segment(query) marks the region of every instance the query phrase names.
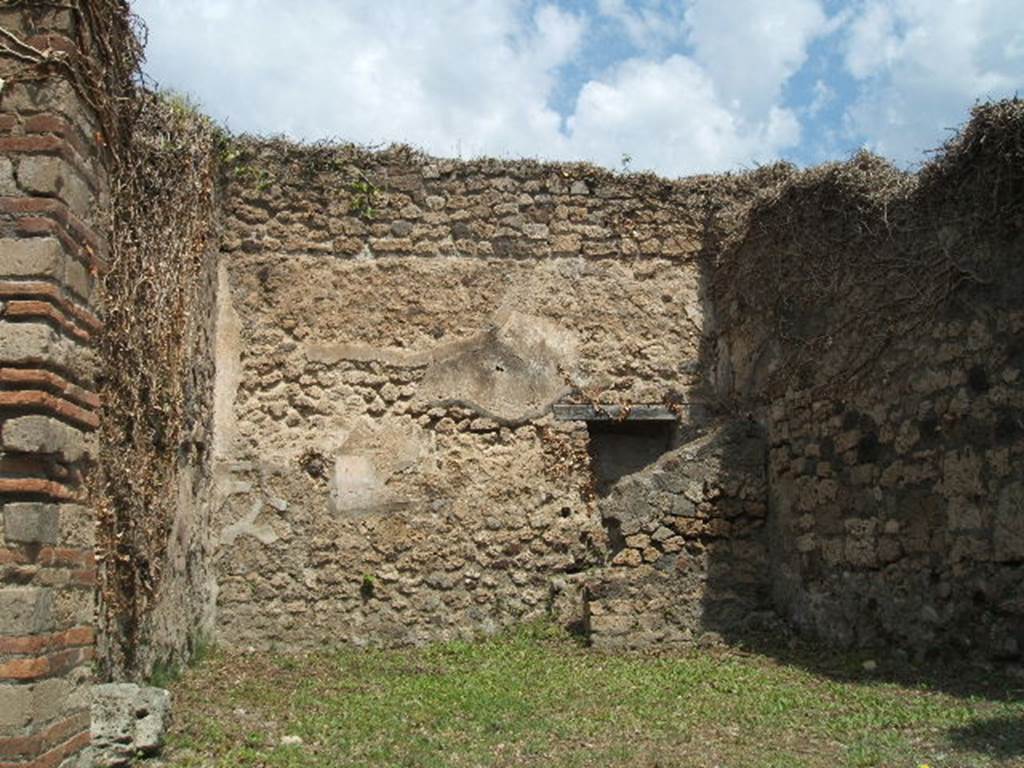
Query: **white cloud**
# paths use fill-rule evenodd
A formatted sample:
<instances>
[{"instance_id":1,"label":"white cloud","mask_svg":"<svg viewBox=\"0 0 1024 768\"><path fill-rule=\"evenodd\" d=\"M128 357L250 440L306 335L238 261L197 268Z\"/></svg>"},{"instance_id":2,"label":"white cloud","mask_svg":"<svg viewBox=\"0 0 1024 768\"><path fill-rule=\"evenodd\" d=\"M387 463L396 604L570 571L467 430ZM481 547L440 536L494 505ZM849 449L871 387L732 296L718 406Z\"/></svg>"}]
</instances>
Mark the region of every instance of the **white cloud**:
<instances>
[{"instance_id":1,"label":"white cloud","mask_svg":"<svg viewBox=\"0 0 1024 768\"><path fill-rule=\"evenodd\" d=\"M812 89L813 97L811 102L806 108L807 115L814 117L836 100L837 96L836 91L831 87L822 79L817 79Z\"/></svg>"},{"instance_id":2,"label":"white cloud","mask_svg":"<svg viewBox=\"0 0 1024 768\"><path fill-rule=\"evenodd\" d=\"M764 115L779 101L783 84L806 62L808 47L815 38L830 31L829 21L817 0L699 0L692 0L686 18L695 59L706 68L726 105L732 110L749 117Z\"/></svg>"},{"instance_id":3,"label":"white cloud","mask_svg":"<svg viewBox=\"0 0 1024 768\"><path fill-rule=\"evenodd\" d=\"M685 35L685 4L669 0L598 0L597 7L601 14L614 20L620 24L627 37L635 47L648 52L660 52L672 44L681 41Z\"/></svg>"},{"instance_id":4,"label":"white cloud","mask_svg":"<svg viewBox=\"0 0 1024 768\"><path fill-rule=\"evenodd\" d=\"M624 153L632 156L632 167L638 169L655 168L668 175L682 175L772 160L783 149L799 142L800 128L794 115L787 110L772 108L760 121L748 123L721 104L712 81L705 70L687 57L674 55L662 62L635 60L625 62L604 81L592 81L584 86L570 124L573 151L579 156L614 166Z\"/></svg>"},{"instance_id":5,"label":"white cloud","mask_svg":"<svg viewBox=\"0 0 1024 768\"><path fill-rule=\"evenodd\" d=\"M532 17L522 17L514 0L432 0L428 9L418 3L339 3L329 0L282 3L277 0L136 0L135 10L148 20L152 30L149 51L150 68L170 84L186 84L209 110L236 126L258 132L282 132L309 139L332 135L363 142L407 141L443 154L485 152L527 153L558 142L561 117L546 104L556 69L574 54L584 32L583 19L549 5L541 6Z\"/></svg>"},{"instance_id":6,"label":"white cloud","mask_svg":"<svg viewBox=\"0 0 1024 768\"><path fill-rule=\"evenodd\" d=\"M967 107L976 99L1005 97L1024 87L1024 19L1019 0L888 0L869 0L860 5L848 28L845 49L845 68L860 81L858 95L845 113L850 133L862 137L875 150L903 161L922 160L921 152L939 144L950 128L964 121Z\"/></svg>"},{"instance_id":7,"label":"white cloud","mask_svg":"<svg viewBox=\"0 0 1024 768\"><path fill-rule=\"evenodd\" d=\"M564 117L551 104L563 66L580 62L595 17L565 10L552 0L528 12L522 0L395 0L368 2L349 0L135 0L135 9L151 23L150 68L167 84L194 92L205 108L237 130L287 134L306 139L333 137L368 143L408 142L437 154L517 156L591 160L617 168L624 153L633 156L632 167L673 175L720 170L769 161L798 144L802 129L795 113L781 104L782 87L804 62L812 39L830 30L819 0L736 0L712 5L711 0L597 0L596 12L620 24L642 55L584 75L575 101Z\"/></svg>"}]
</instances>

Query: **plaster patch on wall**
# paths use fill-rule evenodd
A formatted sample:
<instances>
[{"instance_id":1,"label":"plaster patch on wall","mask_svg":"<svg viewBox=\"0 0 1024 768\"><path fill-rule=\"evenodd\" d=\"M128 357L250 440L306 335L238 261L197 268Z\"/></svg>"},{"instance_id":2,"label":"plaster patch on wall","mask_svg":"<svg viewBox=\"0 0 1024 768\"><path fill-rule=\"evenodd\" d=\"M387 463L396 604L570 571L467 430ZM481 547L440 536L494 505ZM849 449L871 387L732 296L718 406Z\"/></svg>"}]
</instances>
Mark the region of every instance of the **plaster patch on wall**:
<instances>
[{"instance_id":1,"label":"plaster patch on wall","mask_svg":"<svg viewBox=\"0 0 1024 768\"><path fill-rule=\"evenodd\" d=\"M498 314L493 325L455 354L437 360L427 369L415 402L428 405L463 406L499 421L517 423L541 416L568 391L566 370L575 362L577 344L574 334L543 318L503 309Z\"/></svg>"},{"instance_id":2,"label":"plaster patch on wall","mask_svg":"<svg viewBox=\"0 0 1024 768\"><path fill-rule=\"evenodd\" d=\"M274 544L280 537L271 526L257 522L263 510L265 502L261 499L254 499L247 514L241 519L223 529L220 536L221 547L233 545L240 536L250 536L265 545Z\"/></svg>"},{"instance_id":3,"label":"plaster patch on wall","mask_svg":"<svg viewBox=\"0 0 1024 768\"><path fill-rule=\"evenodd\" d=\"M380 511L406 504L414 500L402 487L402 475L410 470L429 471L432 465L430 458L433 448L431 436L410 417L391 418L376 422L364 417L357 421L342 443L336 456L331 478L330 505L333 513L352 513Z\"/></svg>"},{"instance_id":4,"label":"plaster patch on wall","mask_svg":"<svg viewBox=\"0 0 1024 768\"><path fill-rule=\"evenodd\" d=\"M235 403L241 374L240 351L240 320L232 300L227 259L222 257L217 269L218 281L216 303L216 317L214 407L213 450L215 459L225 457L230 453L237 430L237 421L235 413Z\"/></svg>"}]
</instances>

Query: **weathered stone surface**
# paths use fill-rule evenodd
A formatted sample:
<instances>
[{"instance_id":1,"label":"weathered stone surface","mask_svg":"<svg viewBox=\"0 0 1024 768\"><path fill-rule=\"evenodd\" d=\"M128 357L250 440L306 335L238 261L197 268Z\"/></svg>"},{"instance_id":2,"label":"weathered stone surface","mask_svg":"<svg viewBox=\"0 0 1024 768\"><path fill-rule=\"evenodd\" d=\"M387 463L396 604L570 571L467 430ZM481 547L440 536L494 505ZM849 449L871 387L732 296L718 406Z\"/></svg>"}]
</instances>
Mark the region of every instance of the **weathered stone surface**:
<instances>
[{"instance_id":1,"label":"weathered stone surface","mask_svg":"<svg viewBox=\"0 0 1024 768\"><path fill-rule=\"evenodd\" d=\"M582 422L554 423L550 406L570 396L587 403L595 392L608 392L608 403L663 402L669 390L683 394L700 380L699 365L680 369L678 359L699 360L703 318L699 310L701 277L697 266L652 252L630 263L619 258L626 234L602 223L625 212L630 184L610 175L602 197L547 166L460 163L453 174L419 158L382 154L371 159L389 182L388 202L371 219L354 215L348 189L331 187L313 216L308 215L309 190L233 182L226 191L222 251L216 424L218 495L212 517L217 563L218 631L225 641L259 646L282 640L304 646L330 641L400 645L474 634L549 612L554 580L602 566L612 555L591 491L587 429ZM697 209L665 221L663 190L652 190L627 205L637 236L648 242L658 233L699 251ZM671 537L662 532L658 542L624 556L654 563ZM282 172L269 155L267 173ZM585 243L594 258L577 258Z\"/></svg>"},{"instance_id":2,"label":"weathered stone surface","mask_svg":"<svg viewBox=\"0 0 1024 768\"><path fill-rule=\"evenodd\" d=\"M170 694L163 689L127 683L112 683L93 686L93 693L91 734L92 738L92 758L97 768L129 765L140 757L150 757L159 753L163 746L170 721L171 705Z\"/></svg>"},{"instance_id":3,"label":"weathered stone surface","mask_svg":"<svg viewBox=\"0 0 1024 768\"><path fill-rule=\"evenodd\" d=\"M51 630L54 625L54 597L53 590L39 587L16 586L0 588L0 614L5 618L0 624L0 635L20 635L35 634Z\"/></svg>"},{"instance_id":4,"label":"weathered stone surface","mask_svg":"<svg viewBox=\"0 0 1024 768\"><path fill-rule=\"evenodd\" d=\"M1017 385L994 387L984 368L1014 348L1024 327L1024 311L1004 309L998 326L945 317L928 326L926 337L900 339L875 365L899 373L861 386L854 397L830 399L795 388L771 409L768 420L769 526L773 550L776 605L802 629L841 644L902 646L916 654L927 648L1010 657L1011 639L1024 635L1024 621L1009 607L995 609L993 597L977 585L994 585L994 594L1018 595L1024 558L1024 496L1014 464L1024 459L1018 415L1024 407L1024 392ZM734 353L749 356L756 342L745 337ZM961 384L972 377L973 392Z\"/></svg>"},{"instance_id":5,"label":"weathered stone surface","mask_svg":"<svg viewBox=\"0 0 1024 768\"><path fill-rule=\"evenodd\" d=\"M58 197L66 203L71 211L80 217L86 217L94 195L74 168L63 159L59 157L44 155L29 155L20 159L17 172L18 182L25 193Z\"/></svg>"},{"instance_id":6,"label":"weathered stone surface","mask_svg":"<svg viewBox=\"0 0 1024 768\"><path fill-rule=\"evenodd\" d=\"M8 196L18 194L18 190L14 175L13 165L10 159L6 157L0 157L0 195Z\"/></svg>"},{"instance_id":7,"label":"weathered stone surface","mask_svg":"<svg viewBox=\"0 0 1024 768\"><path fill-rule=\"evenodd\" d=\"M4 541L9 542L40 544L55 544L59 541L60 527L60 511L58 505L41 503L12 503L4 504L2 511Z\"/></svg>"},{"instance_id":8,"label":"weathered stone surface","mask_svg":"<svg viewBox=\"0 0 1024 768\"><path fill-rule=\"evenodd\" d=\"M56 238L41 237L16 239L10 238L0 238L0 277L15 277L22 278L39 277L62 282L68 289L82 297L89 298L92 290L92 280L85 266L67 254L61 244Z\"/></svg>"},{"instance_id":9,"label":"weathered stone surface","mask_svg":"<svg viewBox=\"0 0 1024 768\"><path fill-rule=\"evenodd\" d=\"M54 418L37 415L29 415L12 418L5 421L0 429L0 444L5 450L32 453L59 455L64 461L73 462L95 455L95 437Z\"/></svg>"},{"instance_id":10,"label":"weathered stone surface","mask_svg":"<svg viewBox=\"0 0 1024 768\"><path fill-rule=\"evenodd\" d=\"M622 534L621 550L612 559L610 568L593 570L586 575L585 605L591 642L602 648L638 647L650 642L687 644L709 631L730 636L747 632L749 614L770 610L770 578L762 510L766 489L763 434L755 423L745 420L710 425L660 457L653 465L622 477L598 503L605 524ZM685 499L692 517L681 515L676 500ZM668 493L665 488L677 488L678 496Z\"/></svg>"},{"instance_id":11,"label":"weathered stone surface","mask_svg":"<svg viewBox=\"0 0 1024 768\"><path fill-rule=\"evenodd\" d=\"M76 343L62 335L55 329L41 323L27 322L25 323L0 323L0 359L7 363L42 365L68 369L81 378L84 383L91 381L95 355L91 350Z\"/></svg>"},{"instance_id":12,"label":"weathered stone surface","mask_svg":"<svg viewBox=\"0 0 1024 768\"><path fill-rule=\"evenodd\" d=\"M1002 489L995 512L995 522L993 528L994 554L997 561L1024 562L1024 483L1017 482L1006 486Z\"/></svg>"}]
</instances>

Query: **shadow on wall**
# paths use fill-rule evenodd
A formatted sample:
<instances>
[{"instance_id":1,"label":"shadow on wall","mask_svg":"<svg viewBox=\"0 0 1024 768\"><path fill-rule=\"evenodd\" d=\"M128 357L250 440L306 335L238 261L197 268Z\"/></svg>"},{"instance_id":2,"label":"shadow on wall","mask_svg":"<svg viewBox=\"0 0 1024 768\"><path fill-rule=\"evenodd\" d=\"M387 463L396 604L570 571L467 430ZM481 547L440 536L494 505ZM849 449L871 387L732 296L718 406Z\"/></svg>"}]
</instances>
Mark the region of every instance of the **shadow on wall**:
<instances>
[{"instance_id":1,"label":"shadow on wall","mask_svg":"<svg viewBox=\"0 0 1024 768\"><path fill-rule=\"evenodd\" d=\"M965 185L956 167L922 172L922 189L889 206L887 214L905 228L902 235L889 233L880 246L869 236L803 221L798 228L788 214L820 199L845 199L881 216L857 190L842 189L848 166L816 171L791 186L783 203L776 198L755 211L754 234L704 259L704 311L709 320L701 351L708 403L722 403L721 413L752 414L764 428L763 465L767 503L764 524L750 536L763 555L758 581L741 587L751 606L765 596L764 611L720 612L716 599L735 590L736 536L720 542L706 529L693 542L707 557L699 627L728 642L838 679L888 681L993 700L1024 701L1024 495L1018 471L1024 456L1024 286L1018 265L1022 246L1019 179L1006 231L971 232L974 201L999 197L982 183L961 198ZM941 249L964 274L922 317L896 313L887 337L854 373L849 364L865 351L858 333L865 314L894 311L873 294L872 272L891 280L884 290L914 290L914 285L884 272L892 259L910 262ZM766 305L752 262L802 280L800 264L833 260L837 296L810 303L776 285ZM1007 717L949 731L951 742L1003 760L1024 755L1024 721ZM718 477L742 476L751 459L743 441L722 441ZM714 498L706 513L729 519ZM819 357L807 357L824 335L828 337ZM719 265L730 259L748 270L723 269ZM844 658L826 648L846 649Z\"/></svg>"}]
</instances>

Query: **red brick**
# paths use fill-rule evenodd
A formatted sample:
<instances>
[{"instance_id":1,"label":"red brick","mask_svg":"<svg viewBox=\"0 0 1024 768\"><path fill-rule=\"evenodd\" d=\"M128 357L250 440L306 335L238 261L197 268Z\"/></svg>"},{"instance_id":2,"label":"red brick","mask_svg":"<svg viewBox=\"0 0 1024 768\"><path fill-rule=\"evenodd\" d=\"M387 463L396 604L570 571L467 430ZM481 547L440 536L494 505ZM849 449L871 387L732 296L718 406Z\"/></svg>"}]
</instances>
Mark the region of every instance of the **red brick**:
<instances>
[{"instance_id":1,"label":"red brick","mask_svg":"<svg viewBox=\"0 0 1024 768\"><path fill-rule=\"evenodd\" d=\"M45 655L15 659L0 663L0 679L17 680L27 681L59 676L93 659L95 650L90 646L83 646L59 651Z\"/></svg>"},{"instance_id":2,"label":"red brick","mask_svg":"<svg viewBox=\"0 0 1024 768\"><path fill-rule=\"evenodd\" d=\"M60 419L72 422L77 426L92 430L99 426L99 416L68 401L43 391L23 390L21 391L0 391L0 407L21 408L54 416Z\"/></svg>"},{"instance_id":3,"label":"red brick","mask_svg":"<svg viewBox=\"0 0 1024 768\"><path fill-rule=\"evenodd\" d=\"M0 478L0 494L13 495L40 495L63 501L77 501L81 498L70 488L58 482L41 478Z\"/></svg>"},{"instance_id":4,"label":"red brick","mask_svg":"<svg viewBox=\"0 0 1024 768\"><path fill-rule=\"evenodd\" d=\"M56 768L70 756L86 748L90 742L90 734L88 730L84 730L61 745L29 762L0 762L0 768Z\"/></svg>"},{"instance_id":5,"label":"red brick","mask_svg":"<svg viewBox=\"0 0 1024 768\"><path fill-rule=\"evenodd\" d=\"M30 134L53 133L67 140L82 157L89 157L90 149L78 130L63 118L57 115L49 114L42 114L30 117L25 121L24 128L25 132ZM92 182L92 178L86 178L87 182Z\"/></svg>"},{"instance_id":6,"label":"red brick","mask_svg":"<svg viewBox=\"0 0 1024 768\"><path fill-rule=\"evenodd\" d=\"M44 656L30 658L16 659L0 664L0 679L27 680L42 678L49 676L50 666L49 658Z\"/></svg>"},{"instance_id":7,"label":"red brick","mask_svg":"<svg viewBox=\"0 0 1024 768\"><path fill-rule=\"evenodd\" d=\"M0 654L38 654L58 649L62 650L73 647L93 645L95 638L95 633L92 627L78 627L62 632L38 635L18 636L8 637L0 636Z\"/></svg>"},{"instance_id":8,"label":"red brick","mask_svg":"<svg viewBox=\"0 0 1024 768\"><path fill-rule=\"evenodd\" d=\"M17 386L22 384L27 387L42 386L62 396L90 409L100 408L101 400L99 396L72 383L60 375L41 369L24 369L0 368L0 384Z\"/></svg>"},{"instance_id":9,"label":"red brick","mask_svg":"<svg viewBox=\"0 0 1024 768\"><path fill-rule=\"evenodd\" d=\"M35 557L28 554L25 547L20 546L15 548L4 548L0 549L0 565L25 565L30 564L35 561Z\"/></svg>"},{"instance_id":10,"label":"red brick","mask_svg":"<svg viewBox=\"0 0 1024 768\"><path fill-rule=\"evenodd\" d=\"M64 292L57 286L50 283L35 281L0 281L0 297L43 297L53 302L77 321L93 331L99 331L102 327L102 323L92 312L70 300Z\"/></svg>"},{"instance_id":11,"label":"red brick","mask_svg":"<svg viewBox=\"0 0 1024 768\"><path fill-rule=\"evenodd\" d=\"M13 214L35 214L40 213L47 214L66 228L85 245L96 251L104 247L94 230L72 213L65 203L54 198L42 197L2 197L0 201L0 211Z\"/></svg>"},{"instance_id":12,"label":"red brick","mask_svg":"<svg viewBox=\"0 0 1024 768\"><path fill-rule=\"evenodd\" d=\"M21 153L36 153L59 154L69 145L62 139L57 137L38 135L33 136L16 136L0 137L0 152L8 154Z\"/></svg>"},{"instance_id":13,"label":"red brick","mask_svg":"<svg viewBox=\"0 0 1024 768\"><path fill-rule=\"evenodd\" d=\"M98 581L98 572L96 568L92 568L73 572L70 576L75 583L84 587L92 587L96 585Z\"/></svg>"},{"instance_id":14,"label":"red brick","mask_svg":"<svg viewBox=\"0 0 1024 768\"><path fill-rule=\"evenodd\" d=\"M69 548L37 547L30 545L23 545L18 547L0 548L0 564L14 564L19 565L37 563L49 568L94 569L95 565L95 553L91 550L86 550Z\"/></svg>"},{"instance_id":15,"label":"red brick","mask_svg":"<svg viewBox=\"0 0 1024 768\"><path fill-rule=\"evenodd\" d=\"M0 391L0 407L19 408L39 412L72 422L77 426L92 430L99 426L99 417L95 414L49 393L41 391L23 390L21 391Z\"/></svg>"},{"instance_id":16,"label":"red brick","mask_svg":"<svg viewBox=\"0 0 1024 768\"><path fill-rule=\"evenodd\" d=\"M87 343L91 341L91 334L86 330L78 327L58 308L48 302L36 300L21 300L19 301L10 301L4 305L0 317L8 319L39 319L51 321L67 334L80 342Z\"/></svg>"},{"instance_id":17,"label":"red brick","mask_svg":"<svg viewBox=\"0 0 1024 768\"><path fill-rule=\"evenodd\" d=\"M90 713L86 711L81 711L52 725L39 733L27 736L0 740L0 758L8 759L13 758L31 758L49 751L65 743L72 738L90 727Z\"/></svg>"},{"instance_id":18,"label":"red brick","mask_svg":"<svg viewBox=\"0 0 1024 768\"><path fill-rule=\"evenodd\" d=\"M45 547L40 550L38 559L43 565L51 567L68 567L85 566L92 567L95 563L94 551L69 548L57 548Z\"/></svg>"}]
</instances>

